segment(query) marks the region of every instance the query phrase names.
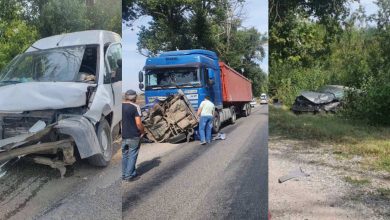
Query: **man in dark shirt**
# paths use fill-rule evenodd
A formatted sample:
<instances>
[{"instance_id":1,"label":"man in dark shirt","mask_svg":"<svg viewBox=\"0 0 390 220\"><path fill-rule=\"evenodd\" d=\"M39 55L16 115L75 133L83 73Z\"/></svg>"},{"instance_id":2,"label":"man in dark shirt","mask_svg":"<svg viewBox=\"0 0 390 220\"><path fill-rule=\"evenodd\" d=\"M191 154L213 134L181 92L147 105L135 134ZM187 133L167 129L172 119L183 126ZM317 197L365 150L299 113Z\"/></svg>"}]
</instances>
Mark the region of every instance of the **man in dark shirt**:
<instances>
[{"instance_id":1,"label":"man in dark shirt","mask_svg":"<svg viewBox=\"0 0 390 220\"><path fill-rule=\"evenodd\" d=\"M144 128L141 119L141 111L139 105L135 104L137 96L136 92L132 90L128 90L125 94L125 100L122 104L122 179L126 181L130 181L135 180L137 175L136 170L136 161L138 156L140 145L140 140L144 132Z\"/></svg>"}]
</instances>

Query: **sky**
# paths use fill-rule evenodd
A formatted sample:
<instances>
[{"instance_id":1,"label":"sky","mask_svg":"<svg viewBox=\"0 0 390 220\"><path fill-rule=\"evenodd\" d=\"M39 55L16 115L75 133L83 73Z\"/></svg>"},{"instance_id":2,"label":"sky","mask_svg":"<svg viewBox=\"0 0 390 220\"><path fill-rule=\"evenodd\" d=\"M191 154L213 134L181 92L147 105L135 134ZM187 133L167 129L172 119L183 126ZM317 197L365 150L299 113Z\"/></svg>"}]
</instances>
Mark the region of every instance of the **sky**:
<instances>
[{"instance_id":1,"label":"sky","mask_svg":"<svg viewBox=\"0 0 390 220\"><path fill-rule=\"evenodd\" d=\"M134 23L132 29L122 24L122 38L123 52L122 51L123 72L122 73L123 77L122 86L124 92L129 89L133 89L139 92L138 85L138 72L142 70L146 60L145 56L139 54L137 50L137 46L139 27L143 25L147 26L147 24L151 19L148 17L142 17ZM243 26L247 28L253 27L260 31L263 34L268 33L268 0L247 0L244 7L246 17L243 22ZM260 67L266 72L268 72L268 45L264 46L267 55L260 64Z\"/></svg>"},{"instance_id":2,"label":"sky","mask_svg":"<svg viewBox=\"0 0 390 220\"><path fill-rule=\"evenodd\" d=\"M375 5L374 0L360 0L360 4L364 7L367 15L375 14L377 12L378 8L376 4ZM358 7L359 3L356 3L356 2L351 5L352 10L353 9L359 8Z\"/></svg>"}]
</instances>

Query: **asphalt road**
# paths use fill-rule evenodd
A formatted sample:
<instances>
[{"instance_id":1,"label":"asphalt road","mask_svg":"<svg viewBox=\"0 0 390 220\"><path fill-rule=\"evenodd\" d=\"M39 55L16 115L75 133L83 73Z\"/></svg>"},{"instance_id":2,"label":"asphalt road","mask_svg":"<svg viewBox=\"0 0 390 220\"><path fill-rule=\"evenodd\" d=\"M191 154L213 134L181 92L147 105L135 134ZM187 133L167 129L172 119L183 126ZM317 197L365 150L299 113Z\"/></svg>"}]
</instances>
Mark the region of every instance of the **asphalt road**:
<instances>
[{"instance_id":1,"label":"asphalt road","mask_svg":"<svg viewBox=\"0 0 390 220\"><path fill-rule=\"evenodd\" d=\"M176 145L147 144L142 146L138 163L138 172L141 178L131 183L122 183L123 196L122 203L123 219L267 219L268 205L268 106L257 106L249 117L238 119L235 125L227 125L220 131L226 133L227 139L216 141L208 145L201 146L198 141Z\"/></svg>"},{"instance_id":2,"label":"asphalt road","mask_svg":"<svg viewBox=\"0 0 390 220\"><path fill-rule=\"evenodd\" d=\"M121 219L121 193L120 189L121 157L119 149L120 138L115 145L116 153L108 167L103 168L99 168L89 165L87 161L77 161L68 171L65 178L61 179L58 171L47 166L36 164L22 159L0 168L0 219L67 219Z\"/></svg>"}]
</instances>

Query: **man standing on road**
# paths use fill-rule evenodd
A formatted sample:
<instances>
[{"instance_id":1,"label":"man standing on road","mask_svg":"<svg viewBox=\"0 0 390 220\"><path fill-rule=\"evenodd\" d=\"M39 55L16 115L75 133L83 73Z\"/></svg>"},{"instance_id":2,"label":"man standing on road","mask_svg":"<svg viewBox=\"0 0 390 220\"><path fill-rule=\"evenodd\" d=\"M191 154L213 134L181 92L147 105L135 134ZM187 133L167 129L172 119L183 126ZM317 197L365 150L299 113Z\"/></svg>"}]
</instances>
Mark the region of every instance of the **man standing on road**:
<instances>
[{"instance_id":1,"label":"man standing on road","mask_svg":"<svg viewBox=\"0 0 390 220\"><path fill-rule=\"evenodd\" d=\"M198 110L197 115L200 116L199 128L199 132L201 141L202 146L203 145L207 143L211 143L212 137L213 118L215 106L214 105L210 100L210 99L207 95L204 100L205 101L202 101Z\"/></svg>"},{"instance_id":2,"label":"man standing on road","mask_svg":"<svg viewBox=\"0 0 390 220\"><path fill-rule=\"evenodd\" d=\"M126 181L131 181L135 180L137 176L136 169L136 163L139 151L141 138L144 133L144 127L141 120L141 111L139 105L135 104L137 97L136 92L132 90L128 90L125 94L125 100L122 104L122 179Z\"/></svg>"}]
</instances>

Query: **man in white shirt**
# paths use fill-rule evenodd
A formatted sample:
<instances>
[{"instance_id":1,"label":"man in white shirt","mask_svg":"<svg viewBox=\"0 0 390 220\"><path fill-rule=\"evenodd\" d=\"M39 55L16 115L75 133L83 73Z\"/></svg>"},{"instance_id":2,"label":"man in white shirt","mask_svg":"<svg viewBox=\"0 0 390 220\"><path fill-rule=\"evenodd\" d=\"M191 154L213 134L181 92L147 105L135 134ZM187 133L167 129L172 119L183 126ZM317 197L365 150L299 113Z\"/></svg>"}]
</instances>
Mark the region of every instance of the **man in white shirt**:
<instances>
[{"instance_id":1,"label":"man in white shirt","mask_svg":"<svg viewBox=\"0 0 390 220\"><path fill-rule=\"evenodd\" d=\"M207 96L206 96L204 101L202 101L198 110L197 115L200 116L199 128L199 132L201 141L202 146L203 145L207 143L211 143L212 137L211 135L212 131L215 106L210 100L211 99Z\"/></svg>"}]
</instances>

